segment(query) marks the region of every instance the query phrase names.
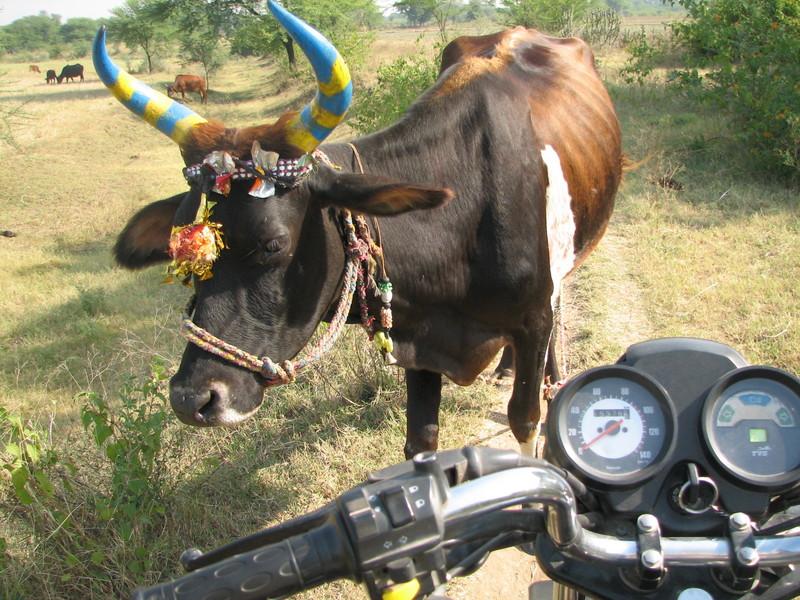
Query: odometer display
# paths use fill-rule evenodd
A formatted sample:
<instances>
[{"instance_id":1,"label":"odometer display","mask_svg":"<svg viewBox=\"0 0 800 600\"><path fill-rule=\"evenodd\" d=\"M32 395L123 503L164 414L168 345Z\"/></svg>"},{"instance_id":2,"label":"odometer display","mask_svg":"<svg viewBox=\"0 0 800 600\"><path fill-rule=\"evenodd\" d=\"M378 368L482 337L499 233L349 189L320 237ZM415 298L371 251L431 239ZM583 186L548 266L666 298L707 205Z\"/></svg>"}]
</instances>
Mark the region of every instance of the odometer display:
<instances>
[{"instance_id":1,"label":"odometer display","mask_svg":"<svg viewBox=\"0 0 800 600\"><path fill-rule=\"evenodd\" d=\"M628 367L610 366L588 371L567 384L557 397L556 416L558 423L557 445L577 470L594 481L624 485L639 483L656 472L672 450L675 430L674 410L662 388L646 374Z\"/></svg>"}]
</instances>

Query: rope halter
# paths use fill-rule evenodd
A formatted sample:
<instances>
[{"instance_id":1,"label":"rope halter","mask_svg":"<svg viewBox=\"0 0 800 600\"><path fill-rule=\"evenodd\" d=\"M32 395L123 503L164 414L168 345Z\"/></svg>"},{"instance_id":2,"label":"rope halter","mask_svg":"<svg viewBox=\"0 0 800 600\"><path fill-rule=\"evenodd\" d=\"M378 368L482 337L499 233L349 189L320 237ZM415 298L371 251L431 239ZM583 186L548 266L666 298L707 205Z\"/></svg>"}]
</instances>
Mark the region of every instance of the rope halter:
<instances>
[{"instance_id":1,"label":"rope halter","mask_svg":"<svg viewBox=\"0 0 800 600\"><path fill-rule=\"evenodd\" d=\"M379 249L370 238L365 238L363 233L369 231L362 217L356 217L355 224L350 211L343 211L345 249L347 253L341 296L329 325L325 332L305 357L297 361L289 360L277 363L266 357L258 357L222 340L194 323L191 318L197 299L195 294L183 310L181 333L192 343L204 350L248 370L258 373L267 380L267 386L284 384L294 382L297 373L329 351L342 333L357 287L362 300L366 297L367 283L365 273L371 258ZM365 300L361 302L362 322L370 337L378 343L388 364L396 362L391 354L392 343L388 333L391 323L391 313L388 307L391 291L388 298L381 292L384 306L381 312L382 316L383 330L376 330L374 320L367 314ZM388 328L387 319L383 318L384 312L388 313ZM379 282L377 290L382 290Z\"/></svg>"}]
</instances>

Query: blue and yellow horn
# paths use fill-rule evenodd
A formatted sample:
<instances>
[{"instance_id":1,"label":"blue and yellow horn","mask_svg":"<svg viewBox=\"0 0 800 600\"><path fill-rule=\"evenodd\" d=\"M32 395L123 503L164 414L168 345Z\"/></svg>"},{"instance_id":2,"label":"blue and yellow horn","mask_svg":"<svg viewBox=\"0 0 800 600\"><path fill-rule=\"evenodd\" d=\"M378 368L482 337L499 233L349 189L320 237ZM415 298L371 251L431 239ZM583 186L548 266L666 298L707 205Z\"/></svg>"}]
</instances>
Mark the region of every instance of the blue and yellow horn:
<instances>
[{"instance_id":1,"label":"blue and yellow horn","mask_svg":"<svg viewBox=\"0 0 800 600\"><path fill-rule=\"evenodd\" d=\"M105 42L105 26L102 26L96 35L93 46L93 60L95 69L101 80L116 98L131 111L182 146L187 141L193 127L207 120L187 107L139 81L120 68L108 55Z\"/></svg>"},{"instance_id":2,"label":"blue and yellow horn","mask_svg":"<svg viewBox=\"0 0 800 600\"><path fill-rule=\"evenodd\" d=\"M349 70L335 47L319 32L280 6L273 0L269 0L269 9L293 39L301 48L311 64L317 79L317 92L314 98L289 125L287 140L305 152L311 152L324 140L343 119L350 105L352 96L352 86Z\"/></svg>"}]
</instances>

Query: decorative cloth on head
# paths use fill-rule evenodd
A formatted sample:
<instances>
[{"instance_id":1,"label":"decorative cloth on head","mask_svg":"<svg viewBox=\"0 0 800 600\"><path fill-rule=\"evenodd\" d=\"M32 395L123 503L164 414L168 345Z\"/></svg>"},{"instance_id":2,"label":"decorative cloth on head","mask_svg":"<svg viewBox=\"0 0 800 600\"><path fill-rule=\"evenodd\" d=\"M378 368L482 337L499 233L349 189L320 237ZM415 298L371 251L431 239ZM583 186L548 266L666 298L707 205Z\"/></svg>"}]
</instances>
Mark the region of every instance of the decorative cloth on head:
<instances>
[{"instance_id":1,"label":"decorative cloth on head","mask_svg":"<svg viewBox=\"0 0 800 600\"><path fill-rule=\"evenodd\" d=\"M215 151L208 155L201 164L189 166L182 171L189 185L198 185L202 189L210 188L214 191L224 195L229 195L231 182L237 181L256 180L249 192L252 197L265 198L275 195L275 186L290 190L298 185L316 168L317 160L310 153L296 159L280 159L277 153L263 150L258 141L254 141L251 152L252 160L240 160L223 151Z\"/></svg>"}]
</instances>

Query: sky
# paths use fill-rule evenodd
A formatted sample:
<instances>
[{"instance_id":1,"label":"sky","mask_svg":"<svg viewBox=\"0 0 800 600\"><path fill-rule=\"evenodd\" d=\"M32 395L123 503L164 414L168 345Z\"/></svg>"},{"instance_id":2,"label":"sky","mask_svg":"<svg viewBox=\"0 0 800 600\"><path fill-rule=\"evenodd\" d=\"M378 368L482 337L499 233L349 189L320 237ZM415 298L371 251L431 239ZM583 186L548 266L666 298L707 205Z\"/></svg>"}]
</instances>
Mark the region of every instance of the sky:
<instances>
[{"instance_id":1,"label":"sky","mask_svg":"<svg viewBox=\"0 0 800 600\"><path fill-rule=\"evenodd\" d=\"M64 23L68 18L80 17L86 17L94 19L110 17L110 9L124 4L124 0L0 0L0 25L6 25L22 17L29 16L36 16L42 11L52 14L60 14Z\"/></svg>"}]
</instances>

